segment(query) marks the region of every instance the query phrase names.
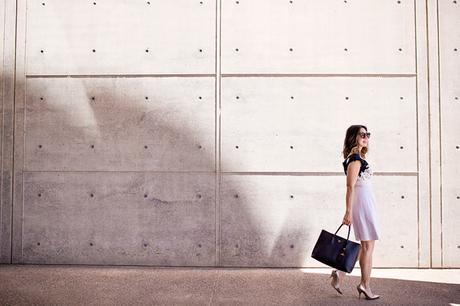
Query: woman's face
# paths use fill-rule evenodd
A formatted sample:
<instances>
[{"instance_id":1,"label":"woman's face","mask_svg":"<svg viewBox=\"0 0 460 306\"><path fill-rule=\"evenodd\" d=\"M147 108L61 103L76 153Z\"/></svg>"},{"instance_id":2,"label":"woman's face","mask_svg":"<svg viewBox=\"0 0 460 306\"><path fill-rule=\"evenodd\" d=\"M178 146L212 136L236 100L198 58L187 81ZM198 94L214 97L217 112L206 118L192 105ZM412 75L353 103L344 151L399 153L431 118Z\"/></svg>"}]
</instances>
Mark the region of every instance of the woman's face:
<instances>
[{"instance_id":1,"label":"woman's face","mask_svg":"<svg viewBox=\"0 0 460 306\"><path fill-rule=\"evenodd\" d=\"M365 129L361 127L359 132L357 136L357 141L358 145L362 148L363 147L367 147L369 138L368 140L367 136L364 138L362 138L360 134L362 133L366 133L367 132L366 129Z\"/></svg>"}]
</instances>

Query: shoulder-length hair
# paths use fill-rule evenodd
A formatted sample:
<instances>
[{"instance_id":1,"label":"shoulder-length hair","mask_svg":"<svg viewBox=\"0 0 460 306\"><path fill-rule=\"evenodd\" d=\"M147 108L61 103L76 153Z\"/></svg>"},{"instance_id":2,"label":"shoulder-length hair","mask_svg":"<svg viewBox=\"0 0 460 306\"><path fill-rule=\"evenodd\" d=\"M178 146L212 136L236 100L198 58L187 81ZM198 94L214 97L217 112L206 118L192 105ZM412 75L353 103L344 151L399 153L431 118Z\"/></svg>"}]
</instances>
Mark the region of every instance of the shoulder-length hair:
<instances>
[{"instance_id":1,"label":"shoulder-length hair","mask_svg":"<svg viewBox=\"0 0 460 306\"><path fill-rule=\"evenodd\" d=\"M359 154L358 144L356 139L360 129L363 128L367 131L367 127L363 125L352 125L347 129L346 134L344 141L342 154L345 159L349 157L352 154ZM361 154L364 158L368 151L368 147L363 147L361 150Z\"/></svg>"}]
</instances>

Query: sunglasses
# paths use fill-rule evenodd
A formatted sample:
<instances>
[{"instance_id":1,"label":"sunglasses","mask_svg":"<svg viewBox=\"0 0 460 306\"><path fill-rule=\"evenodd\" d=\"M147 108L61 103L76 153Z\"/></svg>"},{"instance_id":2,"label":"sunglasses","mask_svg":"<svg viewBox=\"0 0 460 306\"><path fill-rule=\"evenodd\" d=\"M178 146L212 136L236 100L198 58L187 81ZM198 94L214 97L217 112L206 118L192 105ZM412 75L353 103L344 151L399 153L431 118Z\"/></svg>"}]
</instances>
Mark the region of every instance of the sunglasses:
<instances>
[{"instance_id":1,"label":"sunglasses","mask_svg":"<svg viewBox=\"0 0 460 306\"><path fill-rule=\"evenodd\" d=\"M361 132L357 134L362 138L365 138L367 135L367 138L370 138L371 133L369 132L364 133L366 132Z\"/></svg>"}]
</instances>

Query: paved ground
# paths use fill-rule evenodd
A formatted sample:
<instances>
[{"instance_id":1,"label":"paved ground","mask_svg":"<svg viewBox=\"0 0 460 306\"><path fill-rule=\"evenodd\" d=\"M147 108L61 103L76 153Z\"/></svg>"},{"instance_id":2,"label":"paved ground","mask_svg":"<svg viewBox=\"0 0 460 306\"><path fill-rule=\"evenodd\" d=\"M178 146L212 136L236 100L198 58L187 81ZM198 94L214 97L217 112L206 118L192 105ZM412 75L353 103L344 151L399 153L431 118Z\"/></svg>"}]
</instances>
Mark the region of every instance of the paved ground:
<instances>
[{"instance_id":1,"label":"paved ground","mask_svg":"<svg viewBox=\"0 0 460 306\"><path fill-rule=\"evenodd\" d=\"M0 265L0 305L235 305L370 305L440 305L460 305L460 269L373 269L371 285L375 294L380 294L381 298L373 301L359 300L356 286L359 282L360 268L355 268L352 274L347 275L343 289L344 295L339 295L329 284L330 269L279 269L275 268L257 269L233 268L168 268L111 266L49 265Z\"/></svg>"}]
</instances>

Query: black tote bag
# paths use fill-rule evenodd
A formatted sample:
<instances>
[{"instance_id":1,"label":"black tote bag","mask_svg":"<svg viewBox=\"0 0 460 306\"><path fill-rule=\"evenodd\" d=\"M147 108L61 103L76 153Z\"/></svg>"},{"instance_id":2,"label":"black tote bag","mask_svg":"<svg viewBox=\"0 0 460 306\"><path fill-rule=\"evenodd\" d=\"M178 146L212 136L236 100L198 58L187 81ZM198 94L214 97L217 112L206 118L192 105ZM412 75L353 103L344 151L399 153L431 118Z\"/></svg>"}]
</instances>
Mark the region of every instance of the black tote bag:
<instances>
[{"instance_id":1,"label":"black tote bag","mask_svg":"<svg viewBox=\"0 0 460 306\"><path fill-rule=\"evenodd\" d=\"M312 252L311 257L329 266L348 273L352 271L358 258L359 252L361 245L358 243L349 240L350 230L351 228L349 224L347 240L337 235L336 234L344 224L341 224L334 235L326 230L322 230L318 239Z\"/></svg>"}]
</instances>

